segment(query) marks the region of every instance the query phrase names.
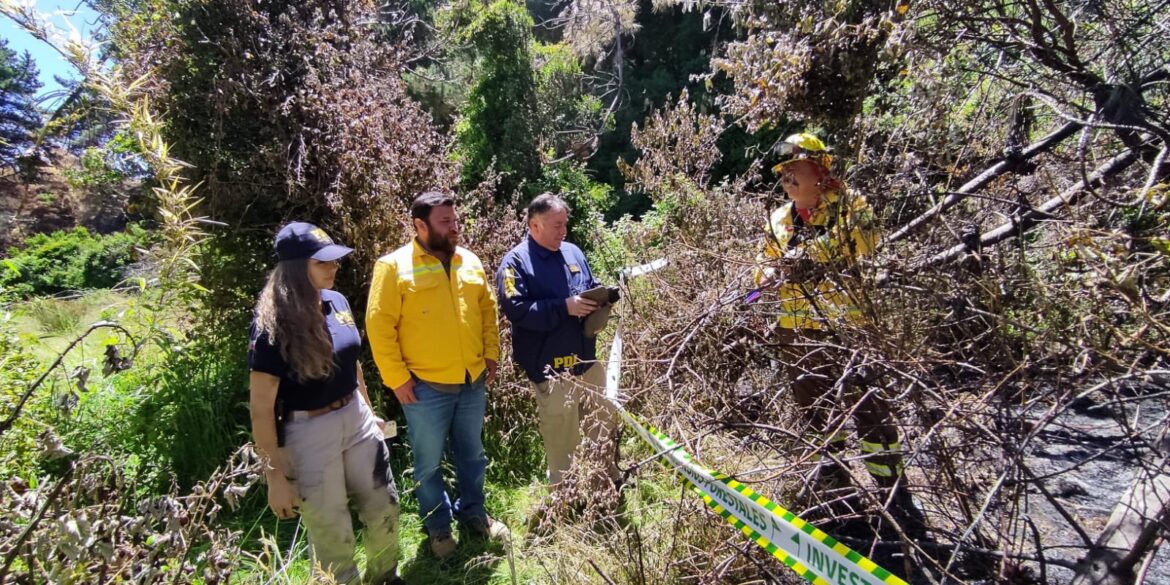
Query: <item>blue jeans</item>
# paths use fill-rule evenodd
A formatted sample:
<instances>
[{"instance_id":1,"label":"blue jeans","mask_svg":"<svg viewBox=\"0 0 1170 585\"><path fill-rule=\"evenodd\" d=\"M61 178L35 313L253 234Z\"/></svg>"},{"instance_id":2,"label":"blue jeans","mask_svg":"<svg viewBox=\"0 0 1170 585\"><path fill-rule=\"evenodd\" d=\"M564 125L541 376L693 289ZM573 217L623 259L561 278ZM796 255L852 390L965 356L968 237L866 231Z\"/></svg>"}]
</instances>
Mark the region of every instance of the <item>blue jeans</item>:
<instances>
[{"instance_id":1,"label":"blue jeans","mask_svg":"<svg viewBox=\"0 0 1170 585\"><path fill-rule=\"evenodd\" d=\"M453 513L463 522L486 517L484 506L484 487L487 459L482 440L486 401L485 383L462 384L458 393L443 393L420 381L416 381L414 392L418 402L403 406L414 459L414 475L418 484L414 491L419 503L420 514L427 534L434 536L450 533ZM449 439L455 468L459 497L452 506L445 489L440 465Z\"/></svg>"}]
</instances>

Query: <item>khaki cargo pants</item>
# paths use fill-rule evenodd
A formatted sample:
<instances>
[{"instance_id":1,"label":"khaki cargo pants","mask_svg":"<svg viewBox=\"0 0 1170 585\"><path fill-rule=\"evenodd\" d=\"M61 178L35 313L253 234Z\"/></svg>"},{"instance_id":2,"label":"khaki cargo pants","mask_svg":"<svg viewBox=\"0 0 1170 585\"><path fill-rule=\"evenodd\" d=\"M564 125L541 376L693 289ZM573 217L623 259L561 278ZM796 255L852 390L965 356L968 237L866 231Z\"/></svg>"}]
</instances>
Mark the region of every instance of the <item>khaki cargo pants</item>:
<instances>
[{"instance_id":1,"label":"khaki cargo pants","mask_svg":"<svg viewBox=\"0 0 1170 585\"><path fill-rule=\"evenodd\" d=\"M352 498L363 525L369 581L390 575L396 568L399 556L398 530L399 498L389 464L389 454L372 412L359 396L343 408L310 419L298 413L287 423L285 453L290 462L301 501L300 513L308 535L314 565L329 573L338 584L358 583L360 575L354 557L356 542L349 509L349 498Z\"/></svg>"},{"instance_id":2,"label":"khaki cargo pants","mask_svg":"<svg viewBox=\"0 0 1170 585\"><path fill-rule=\"evenodd\" d=\"M616 431L618 423L617 412L604 397L605 368L596 362L580 376L564 375L533 385L536 395L540 431L544 444L548 466L548 480L551 487L559 484L570 467L578 450L598 457L597 464L606 471L609 480L615 483L621 478L616 463ZM582 429L585 439L582 443Z\"/></svg>"}]
</instances>

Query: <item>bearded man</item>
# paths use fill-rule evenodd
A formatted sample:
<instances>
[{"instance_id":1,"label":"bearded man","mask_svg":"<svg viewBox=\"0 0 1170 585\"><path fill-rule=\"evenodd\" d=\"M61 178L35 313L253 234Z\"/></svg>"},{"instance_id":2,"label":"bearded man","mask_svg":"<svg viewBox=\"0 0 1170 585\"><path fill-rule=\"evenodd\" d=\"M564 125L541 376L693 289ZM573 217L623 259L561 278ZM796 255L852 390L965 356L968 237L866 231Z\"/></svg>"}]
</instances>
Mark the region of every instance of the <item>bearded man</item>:
<instances>
[{"instance_id":1,"label":"bearded man","mask_svg":"<svg viewBox=\"0 0 1170 585\"><path fill-rule=\"evenodd\" d=\"M415 491L430 550L438 558L448 557L457 548L451 534L451 522L457 516L466 535L501 539L508 529L488 516L484 507L484 480L488 460L482 443L487 387L495 377L499 355L497 308L493 287L478 256L458 245L459 224L452 196L434 191L420 194L411 205L411 219L417 235L410 243L377 260L368 303L366 325L372 352L384 383L403 405L414 461ZM445 488L440 464L449 441L459 493L452 505Z\"/></svg>"}]
</instances>

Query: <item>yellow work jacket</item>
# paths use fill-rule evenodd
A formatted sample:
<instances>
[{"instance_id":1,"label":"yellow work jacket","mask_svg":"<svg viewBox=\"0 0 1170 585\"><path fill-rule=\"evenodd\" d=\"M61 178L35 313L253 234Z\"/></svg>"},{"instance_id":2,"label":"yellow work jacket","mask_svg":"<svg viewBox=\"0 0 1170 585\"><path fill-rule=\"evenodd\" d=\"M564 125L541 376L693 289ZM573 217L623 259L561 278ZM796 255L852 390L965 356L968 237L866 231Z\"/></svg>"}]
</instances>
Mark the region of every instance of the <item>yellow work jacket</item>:
<instances>
[{"instance_id":1,"label":"yellow work jacket","mask_svg":"<svg viewBox=\"0 0 1170 585\"><path fill-rule=\"evenodd\" d=\"M777 290L779 305L779 326L788 329L821 329L834 320L855 321L860 318L858 279L849 276L857 258L871 253L876 246L878 234L872 210L863 197L844 192L824 193L807 222L798 216L794 203L790 202L772 213L767 224L763 249L757 259L756 284L760 285L764 278L764 269L770 265L775 267L781 283ZM799 258L807 258L822 266L818 276L808 281L785 280L785 267Z\"/></svg>"},{"instance_id":2,"label":"yellow work jacket","mask_svg":"<svg viewBox=\"0 0 1170 585\"><path fill-rule=\"evenodd\" d=\"M452 258L449 275L438 259L426 252L415 240L407 245L379 259L375 267L367 309L366 328L374 358L385 384L392 389L406 383L412 373L420 379L435 383L457 384L476 379L486 370L485 359L499 361L497 306L494 289L479 258L466 249L458 247Z\"/></svg>"}]
</instances>

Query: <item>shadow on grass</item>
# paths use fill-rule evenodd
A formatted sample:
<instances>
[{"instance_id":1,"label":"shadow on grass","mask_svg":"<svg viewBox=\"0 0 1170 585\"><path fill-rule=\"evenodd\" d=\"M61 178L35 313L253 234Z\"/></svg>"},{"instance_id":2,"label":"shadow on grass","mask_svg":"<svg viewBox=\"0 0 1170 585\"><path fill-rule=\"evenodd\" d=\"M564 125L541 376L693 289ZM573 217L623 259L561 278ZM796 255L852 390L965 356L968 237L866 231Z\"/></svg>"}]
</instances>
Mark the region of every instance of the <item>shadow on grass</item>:
<instances>
[{"instance_id":1,"label":"shadow on grass","mask_svg":"<svg viewBox=\"0 0 1170 585\"><path fill-rule=\"evenodd\" d=\"M507 564L507 553L502 543L474 537L462 537L455 552L448 558L440 560L433 556L429 549L429 541L424 539L419 542L410 560L404 562L400 570L400 575L409 585L478 584L497 583L501 582L497 575L497 568L502 564ZM507 579L503 582L511 582Z\"/></svg>"}]
</instances>

